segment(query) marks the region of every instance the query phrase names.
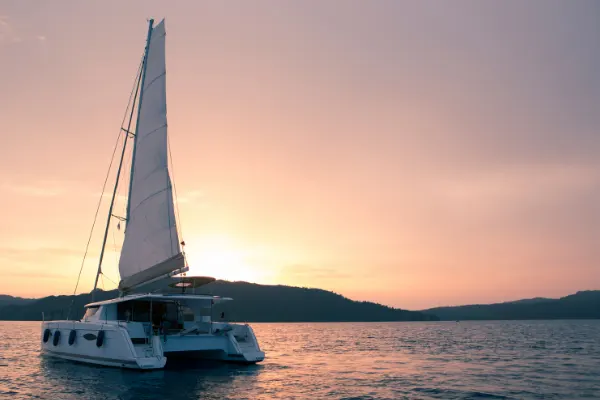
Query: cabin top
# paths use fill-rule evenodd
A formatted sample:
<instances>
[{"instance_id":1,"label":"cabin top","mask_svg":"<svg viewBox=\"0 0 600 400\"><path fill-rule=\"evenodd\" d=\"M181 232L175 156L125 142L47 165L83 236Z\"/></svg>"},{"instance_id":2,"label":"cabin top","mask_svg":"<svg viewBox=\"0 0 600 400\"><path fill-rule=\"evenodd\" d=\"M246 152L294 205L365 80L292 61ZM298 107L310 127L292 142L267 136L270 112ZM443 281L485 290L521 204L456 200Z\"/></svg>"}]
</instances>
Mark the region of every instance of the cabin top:
<instances>
[{"instance_id":1,"label":"cabin top","mask_svg":"<svg viewBox=\"0 0 600 400\"><path fill-rule=\"evenodd\" d=\"M114 304L134 300L148 299L165 300L180 300L184 299L189 300L213 300L215 304L220 302L232 300L233 298L208 295L180 294L161 294L146 293L142 294L134 294L116 298L108 300L90 303L85 305L85 308L101 306L101 305Z\"/></svg>"}]
</instances>

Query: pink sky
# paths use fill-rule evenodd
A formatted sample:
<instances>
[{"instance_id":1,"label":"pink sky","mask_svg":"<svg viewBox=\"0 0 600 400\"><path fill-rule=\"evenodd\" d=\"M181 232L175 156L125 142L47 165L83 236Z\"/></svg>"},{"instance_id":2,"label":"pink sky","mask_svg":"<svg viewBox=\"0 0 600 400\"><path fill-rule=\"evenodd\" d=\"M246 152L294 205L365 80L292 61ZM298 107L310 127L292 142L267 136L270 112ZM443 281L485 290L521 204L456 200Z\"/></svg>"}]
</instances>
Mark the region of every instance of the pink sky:
<instances>
[{"instance_id":1,"label":"pink sky","mask_svg":"<svg viewBox=\"0 0 600 400\"><path fill-rule=\"evenodd\" d=\"M451 7L432 1L197 2L119 1L90 2L68 1L40 2L14 0L0 2L0 207L3 211L0 238L0 293L32 297L72 293L103 180L144 45L147 17L167 18L167 78L169 130L183 236L193 272L225 279L319 287L348 296L411 309L451 304L483 303L538 296L558 297L583 289L600 289L600 72L600 6L592 2L520 1L497 2L455 1ZM79 290L89 292L93 283L102 229L97 230ZM104 271L114 282L118 280L112 232ZM103 207L99 226L106 221ZM123 234L115 230L116 244Z\"/></svg>"}]
</instances>

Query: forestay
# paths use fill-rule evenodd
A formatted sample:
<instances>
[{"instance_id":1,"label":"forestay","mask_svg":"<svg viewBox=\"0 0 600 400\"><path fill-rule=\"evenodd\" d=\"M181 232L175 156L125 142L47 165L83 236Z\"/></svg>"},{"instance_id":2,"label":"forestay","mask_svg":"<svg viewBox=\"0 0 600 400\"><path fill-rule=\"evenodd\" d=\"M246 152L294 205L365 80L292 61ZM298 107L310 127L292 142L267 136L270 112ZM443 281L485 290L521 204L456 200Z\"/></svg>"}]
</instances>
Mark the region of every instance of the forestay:
<instances>
[{"instance_id":1,"label":"forestay","mask_svg":"<svg viewBox=\"0 0 600 400\"><path fill-rule=\"evenodd\" d=\"M184 259L181 253L175 219L171 182L168 170L166 101L165 31L164 20L152 29L146 57L145 75L142 80L142 85L136 134L129 203L129 212L119 266L121 280L118 288L125 291L135 286L184 267Z\"/></svg>"}]
</instances>

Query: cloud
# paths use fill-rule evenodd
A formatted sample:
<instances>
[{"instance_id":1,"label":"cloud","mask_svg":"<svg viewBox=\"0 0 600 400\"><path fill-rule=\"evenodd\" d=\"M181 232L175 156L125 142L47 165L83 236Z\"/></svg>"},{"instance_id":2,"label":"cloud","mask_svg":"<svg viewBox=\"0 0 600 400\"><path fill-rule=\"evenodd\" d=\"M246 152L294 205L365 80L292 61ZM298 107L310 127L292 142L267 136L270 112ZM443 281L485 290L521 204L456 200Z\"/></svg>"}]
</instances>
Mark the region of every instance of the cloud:
<instances>
[{"instance_id":1,"label":"cloud","mask_svg":"<svg viewBox=\"0 0 600 400\"><path fill-rule=\"evenodd\" d=\"M19 246L12 247L0 247L0 275L42 277L72 277L71 273L67 273L72 268L78 270L84 255L85 249L77 249L66 247L55 247L33 246L30 248ZM115 259L108 253L120 253L121 245L108 242L105 251L104 268L108 268L109 276L112 272L112 263ZM89 249L86 258L86 265L90 264L97 268L97 259L100 251Z\"/></svg>"},{"instance_id":2,"label":"cloud","mask_svg":"<svg viewBox=\"0 0 600 400\"><path fill-rule=\"evenodd\" d=\"M39 186L19 185L15 186L11 185L4 185L3 189L14 193L28 196L41 197L52 197L60 195L63 192L57 188L43 187Z\"/></svg>"},{"instance_id":3,"label":"cloud","mask_svg":"<svg viewBox=\"0 0 600 400\"><path fill-rule=\"evenodd\" d=\"M37 260L39 256L52 257L83 257L83 250L78 250L70 248L60 247L36 247L32 248L14 247L0 247L0 258L6 258L27 259L29 258Z\"/></svg>"},{"instance_id":4,"label":"cloud","mask_svg":"<svg viewBox=\"0 0 600 400\"><path fill-rule=\"evenodd\" d=\"M19 270L15 270L5 271L4 272L0 271L0 276L4 276L12 278L34 278L36 281L40 279L63 280L66 278L72 278L64 273L56 272L41 272L38 270L25 270L19 267Z\"/></svg>"},{"instance_id":5,"label":"cloud","mask_svg":"<svg viewBox=\"0 0 600 400\"><path fill-rule=\"evenodd\" d=\"M199 201L206 196L205 195L201 190L192 190L187 192L186 192L181 196L178 197L177 200L180 203L194 203Z\"/></svg>"},{"instance_id":6,"label":"cloud","mask_svg":"<svg viewBox=\"0 0 600 400\"><path fill-rule=\"evenodd\" d=\"M31 248L17 247L0 247L0 276L21 277L29 277L37 279L63 279L69 276L65 271L65 265L74 263L77 264L83 255L83 251L62 247L35 247ZM51 268L55 266L59 268Z\"/></svg>"},{"instance_id":7,"label":"cloud","mask_svg":"<svg viewBox=\"0 0 600 400\"><path fill-rule=\"evenodd\" d=\"M48 38L44 35L36 35L33 37L28 37L24 38L16 29L11 21L9 16L4 15L0 15L0 44L20 43L26 40L35 40L41 43L45 43Z\"/></svg>"},{"instance_id":8,"label":"cloud","mask_svg":"<svg viewBox=\"0 0 600 400\"><path fill-rule=\"evenodd\" d=\"M3 190L8 191L13 193L27 196L40 197L52 197L60 195L64 193L64 188L59 184L55 182L42 181L32 184L5 184L2 186Z\"/></svg>"},{"instance_id":9,"label":"cloud","mask_svg":"<svg viewBox=\"0 0 600 400\"><path fill-rule=\"evenodd\" d=\"M600 183L600 172L594 167L583 165L525 165L523 166L507 166L503 168L477 170L454 176L454 179L441 179L433 183L437 186L437 195L446 202L461 203L467 201L471 201L483 204L490 202L496 203L502 201L505 205L509 202L513 202L517 206L527 200L536 201L550 197L556 198L573 193L577 194L595 187Z\"/></svg>"},{"instance_id":10,"label":"cloud","mask_svg":"<svg viewBox=\"0 0 600 400\"><path fill-rule=\"evenodd\" d=\"M82 184L79 182L75 182L52 179L46 179L29 182L17 182L11 181L3 183L0 187L2 191L8 192L19 195L35 197L55 197L68 194L70 196L81 193Z\"/></svg>"},{"instance_id":11,"label":"cloud","mask_svg":"<svg viewBox=\"0 0 600 400\"><path fill-rule=\"evenodd\" d=\"M126 202L127 200L127 195L123 194L117 194L114 201L119 202L123 201ZM109 189L102 193L102 197L110 200L112 197L112 191ZM101 194L98 192L94 192L96 193L91 193L92 196L97 198Z\"/></svg>"},{"instance_id":12,"label":"cloud","mask_svg":"<svg viewBox=\"0 0 600 400\"><path fill-rule=\"evenodd\" d=\"M5 43L17 43L22 41L22 38L18 35L16 31L12 25L8 16L0 16L0 44Z\"/></svg>"},{"instance_id":13,"label":"cloud","mask_svg":"<svg viewBox=\"0 0 600 400\"><path fill-rule=\"evenodd\" d=\"M332 268L324 267L319 267L303 264L293 264L284 267L280 270L281 274L293 280L310 280L314 282L314 280L333 280L348 279L352 277L352 275L346 272L342 272Z\"/></svg>"}]
</instances>

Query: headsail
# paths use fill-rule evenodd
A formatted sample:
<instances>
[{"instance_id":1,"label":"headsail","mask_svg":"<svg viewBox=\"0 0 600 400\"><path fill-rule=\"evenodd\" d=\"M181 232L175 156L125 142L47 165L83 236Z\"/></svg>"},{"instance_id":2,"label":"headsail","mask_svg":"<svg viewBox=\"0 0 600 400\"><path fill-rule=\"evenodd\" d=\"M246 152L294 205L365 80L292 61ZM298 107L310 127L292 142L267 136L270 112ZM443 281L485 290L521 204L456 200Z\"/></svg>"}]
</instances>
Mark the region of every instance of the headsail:
<instances>
[{"instance_id":1,"label":"headsail","mask_svg":"<svg viewBox=\"0 0 600 400\"><path fill-rule=\"evenodd\" d=\"M163 275L183 268L185 263L180 247L176 226L171 182L168 170L166 100L165 29L163 20L153 28L149 40L139 108L138 124L136 128L135 148L130 187L127 222L124 240L119 263L120 279L119 290L126 290Z\"/></svg>"}]
</instances>

